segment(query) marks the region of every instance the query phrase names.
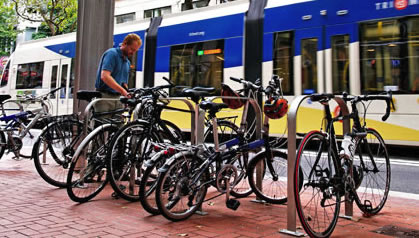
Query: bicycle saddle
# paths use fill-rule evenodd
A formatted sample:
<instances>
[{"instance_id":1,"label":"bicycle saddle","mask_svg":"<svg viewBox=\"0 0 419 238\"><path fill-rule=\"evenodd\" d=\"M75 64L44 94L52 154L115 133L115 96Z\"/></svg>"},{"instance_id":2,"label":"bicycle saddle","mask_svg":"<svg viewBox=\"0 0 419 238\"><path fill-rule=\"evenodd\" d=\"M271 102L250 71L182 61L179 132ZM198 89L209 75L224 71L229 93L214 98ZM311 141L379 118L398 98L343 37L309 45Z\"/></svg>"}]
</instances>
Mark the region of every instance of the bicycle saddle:
<instances>
[{"instance_id":1,"label":"bicycle saddle","mask_svg":"<svg viewBox=\"0 0 419 238\"><path fill-rule=\"evenodd\" d=\"M1 96L0 94L0 103L4 102L6 100L11 98L11 96L6 94L2 94Z\"/></svg>"},{"instance_id":2,"label":"bicycle saddle","mask_svg":"<svg viewBox=\"0 0 419 238\"><path fill-rule=\"evenodd\" d=\"M89 101L89 102L94 98L101 98L102 96L102 94L100 92L96 91L83 90L79 90L77 93L77 99L82 100Z\"/></svg>"},{"instance_id":3,"label":"bicycle saddle","mask_svg":"<svg viewBox=\"0 0 419 238\"><path fill-rule=\"evenodd\" d=\"M198 91L202 91L210 93L214 93L215 92L215 88L213 87L202 87L198 86L191 89Z\"/></svg>"},{"instance_id":4,"label":"bicycle saddle","mask_svg":"<svg viewBox=\"0 0 419 238\"><path fill-rule=\"evenodd\" d=\"M199 105L201 109L208 111L211 113L216 113L220 111L220 110L224 108L228 108L228 105L224 103L216 103L208 101L202 101Z\"/></svg>"}]
</instances>

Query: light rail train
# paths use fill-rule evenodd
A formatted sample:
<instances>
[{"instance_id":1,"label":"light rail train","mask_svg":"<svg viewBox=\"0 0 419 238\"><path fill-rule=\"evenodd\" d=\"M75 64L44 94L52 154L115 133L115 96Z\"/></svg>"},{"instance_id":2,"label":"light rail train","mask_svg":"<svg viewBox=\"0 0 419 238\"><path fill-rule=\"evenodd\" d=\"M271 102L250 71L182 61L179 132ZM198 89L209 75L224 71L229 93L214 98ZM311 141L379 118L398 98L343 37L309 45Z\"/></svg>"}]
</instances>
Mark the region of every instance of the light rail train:
<instances>
[{"instance_id":1,"label":"light rail train","mask_svg":"<svg viewBox=\"0 0 419 238\"><path fill-rule=\"evenodd\" d=\"M325 0L269 0L265 9L263 45L263 73L262 78L264 85L274 73L283 78L284 93L290 102L297 95L327 92L331 93L346 92L357 95L366 93L377 94L391 89L394 93L395 108L386 123L380 120L385 110L384 102L375 102L368 105L367 124L379 130L388 144L419 146L419 0L359 0L347 1ZM237 89L239 85L229 77L243 77L243 38L245 13L249 7L249 1L242 0L165 16L158 30L155 73L155 85L164 84L163 76L170 77L177 85L204 86L214 86L219 90L223 82ZM76 47L76 33L19 44L5 69L0 86L0 93L21 94L27 93L39 95L57 87L65 86L54 98L54 114L72 113L73 101L74 63ZM304 132L321 127L322 107L307 101L303 105L298 116L297 131ZM144 40L145 30L150 26L150 20L145 20L115 25L114 47L118 47L127 33L136 32ZM129 83L129 87L143 87L143 46L132 60L133 65ZM187 131L191 122L178 112L168 112L164 115ZM271 134L278 135L285 133L286 119L271 122ZM94 84L95 79L81 79L90 81Z\"/></svg>"}]
</instances>

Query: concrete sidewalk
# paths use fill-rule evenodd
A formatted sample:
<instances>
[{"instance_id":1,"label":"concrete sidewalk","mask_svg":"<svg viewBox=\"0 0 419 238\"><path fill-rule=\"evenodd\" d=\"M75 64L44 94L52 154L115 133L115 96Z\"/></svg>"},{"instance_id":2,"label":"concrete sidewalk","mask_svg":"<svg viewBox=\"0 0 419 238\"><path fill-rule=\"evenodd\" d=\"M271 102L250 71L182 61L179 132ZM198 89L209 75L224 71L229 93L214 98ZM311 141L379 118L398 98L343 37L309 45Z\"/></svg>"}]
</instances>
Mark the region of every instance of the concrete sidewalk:
<instances>
[{"instance_id":1,"label":"concrete sidewalk","mask_svg":"<svg viewBox=\"0 0 419 238\"><path fill-rule=\"evenodd\" d=\"M111 199L112 190L109 186L92 201L82 204L76 204L69 199L65 189L57 189L43 181L37 173L31 160L14 161L8 156L4 156L0 161L0 237L289 237L277 231L286 227L286 205L264 205L250 202L255 196L240 200L242 204L236 212L225 207L224 196L205 203L203 209L209 214L205 216L194 215L186 221L174 223L167 220L161 216L151 216L141 208L141 204L127 202L122 199ZM380 215L368 218L364 217L354 205L354 221L340 219L332 237L390 237L383 234L385 229L391 230L390 234L399 237L419 237L419 229L419 200L399 197L390 197Z\"/></svg>"}]
</instances>

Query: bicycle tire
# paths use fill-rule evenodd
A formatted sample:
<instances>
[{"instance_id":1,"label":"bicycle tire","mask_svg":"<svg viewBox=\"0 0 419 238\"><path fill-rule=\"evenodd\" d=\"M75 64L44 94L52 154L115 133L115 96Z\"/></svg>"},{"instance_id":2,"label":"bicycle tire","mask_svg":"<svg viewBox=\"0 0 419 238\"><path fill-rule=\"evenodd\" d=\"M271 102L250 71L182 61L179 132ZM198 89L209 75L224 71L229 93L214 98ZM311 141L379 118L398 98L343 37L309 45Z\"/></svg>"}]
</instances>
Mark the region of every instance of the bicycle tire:
<instances>
[{"instance_id":1,"label":"bicycle tire","mask_svg":"<svg viewBox=\"0 0 419 238\"><path fill-rule=\"evenodd\" d=\"M144 159L149 157L153 152L151 142L160 142L161 140L157 131L156 133L153 128L148 128L152 125L146 122L137 120L127 124L118 131L112 139L107 156L107 166L109 173L109 177L110 183L115 193L126 200L131 201L139 201L139 186L144 169L143 166ZM145 147L146 153L143 153Z\"/></svg>"},{"instance_id":2,"label":"bicycle tire","mask_svg":"<svg viewBox=\"0 0 419 238\"><path fill-rule=\"evenodd\" d=\"M267 167L267 163L266 152L264 151L259 152L249 163L248 168L248 175L249 183L251 187L253 192L257 195L257 197L269 203L276 204L284 204L287 200L287 154L277 150L272 150L273 167L277 176L271 175L271 170ZM261 166L262 172L262 189L257 186L257 169L258 165Z\"/></svg>"},{"instance_id":3,"label":"bicycle tire","mask_svg":"<svg viewBox=\"0 0 419 238\"><path fill-rule=\"evenodd\" d=\"M245 153L238 154L239 158L236 159L234 163L238 171L238 179L236 185L231 189L230 194L237 198L243 198L248 196L253 192L249 184L247 176L248 160L249 156L247 152ZM232 139L239 137L239 128L235 124L230 121L226 120L219 120L217 122L219 143L220 145L225 142ZM210 125L207 129L204 134L204 143L213 143L213 125Z\"/></svg>"},{"instance_id":4,"label":"bicycle tire","mask_svg":"<svg viewBox=\"0 0 419 238\"><path fill-rule=\"evenodd\" d=\"M152 165L148 166L144 173L140 183L139 194L139 199L141 203L144 210L153 215L159 215L160 211L157 206L156 201L155 193L157 185L159 174L158 169L163 165L166 160L167 156L163 154L160 154L158 159L156 159Z\"/></svg>"},{"instance_id":5,"label":"bicycle tire","mask_svg":"<svg viewBox=\"0 0 419 238\"><path fill-rule=\"evenodd\" d=\"M83 129L83 124L77 120L70 119L68 120L58 121L50 123L48 126L44 128L33 147L32 153L32 157L34 160L35 167L39 175L48 183L54 186L62 188L66 187L67 183L67 175L69 166L74 153L75 148L69 148L73 145L74 140L79 140Z\"/></svg>"},{"instance_id":6,"label":"bicycle tire","mask_svg":"<svg viewBox=\"0 0 419 238\"><path fill-rule=\"evenodd\" d=\"M108 174L106 168L106 154L108 145L108 141L118 129L115 125L106 124L101 126L100 126L94 130L82 141L75 154L71 163L67 179L67 192L71 200L80 203L87 202L93 198L103 190L108 181Z\"/></svg>"},{"instance_id":7,"label":"bicycle tire","mask_svg":"<svg viewBox=\"0 0 419 238\"><path fill-rule=\"evenodd\" d=\"M316 131L312 131L305 136L300 144L297 153L294 171L294 193L296 204L296 210L303 228L310 237L329 237L335 228L338 219L340 208L340 201L341 195L338 189L334 189L335 184L332 179L337 173L337 161L335 155L330 153L330 149L326 137L323 133ZM305 182L300 190L300 180ZM302 170L302 176L299 171Z\"/></svg>"},{"instance_id":8,"label":"bicycle tire","mask_svg":"<svg viewBox=\"0 0 419 238\"><path fill-rule=\"evenodd\" d=\"M172 221L181 221L186 219L193 215L197 209L201 206L205 198L207 190L207 184L200 187L199 191L194 193L192 188L188 185L195 168L199 168L200 161L197 157L190 153L179 152L178 154L174 155L175 161L169 165L168 169L160 173L155 193L157 206L163 216ZM199 179L198 184L207 181L209 175L206 171Z\"/></svg>"},{"instance_id":9,"label":"bicycle tire","mask_svg":"<svg viewBox=\"0 0 419 238\"><path fill-rule=\"evenodd\" d=\"M376 130L370 128L366 130L367 136L358 142L355 154L353 176L356 188L355 202L361 211L369 215L375 215L383 208L386 202L390 188L391 170L389 157L385 143L382 137Z\"/></svg>"},{"instance_id":10,"label":"bicycle tire","mask_svg":"<svg viewBox=\"0 0 419 238\"><path fill-rule=\"evenodd\" d=\"M0 131L0 160L4 154L5 150L7 146L6 136L5 135L3 131Z\"/></svg>"},{"instance_id":11,"label":"bicycle tire","mask_svg":"<svg viewBox=\"0 0 419 238\"><path fill-rule=\"evenodd\" d=\"M170 131L171 135L166 135L165 131L161 128L159 129L161 130L159 134L160 136L163 140L167 140L173 143L182 143L186 142L185 138L180 128L175 124L171 122L166 120L162 120L162 121L168 129Z\"/></svg>"}]
</instances>

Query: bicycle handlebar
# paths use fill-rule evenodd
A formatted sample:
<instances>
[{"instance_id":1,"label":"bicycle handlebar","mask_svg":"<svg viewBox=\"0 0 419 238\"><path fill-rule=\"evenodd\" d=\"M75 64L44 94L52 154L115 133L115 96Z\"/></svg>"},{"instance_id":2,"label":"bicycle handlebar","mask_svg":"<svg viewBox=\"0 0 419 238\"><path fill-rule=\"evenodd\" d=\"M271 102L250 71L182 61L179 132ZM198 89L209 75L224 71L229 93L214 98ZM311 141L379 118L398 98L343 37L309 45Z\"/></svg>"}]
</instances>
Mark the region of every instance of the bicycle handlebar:
<instances>
[{"instance_id":1,"label":"bicycle handlebar","mask_svg":"<svg viewBox=\"0 0 419 238\"><path fill-rule=\"evenodd\" d=\"M247 80L243 79L233 78L235 77L230 77L231 80L239 83L243 84L246 89L251 89L257 91L262 89L262 86L257 85Z\"/></svg>"}]
</instances>

